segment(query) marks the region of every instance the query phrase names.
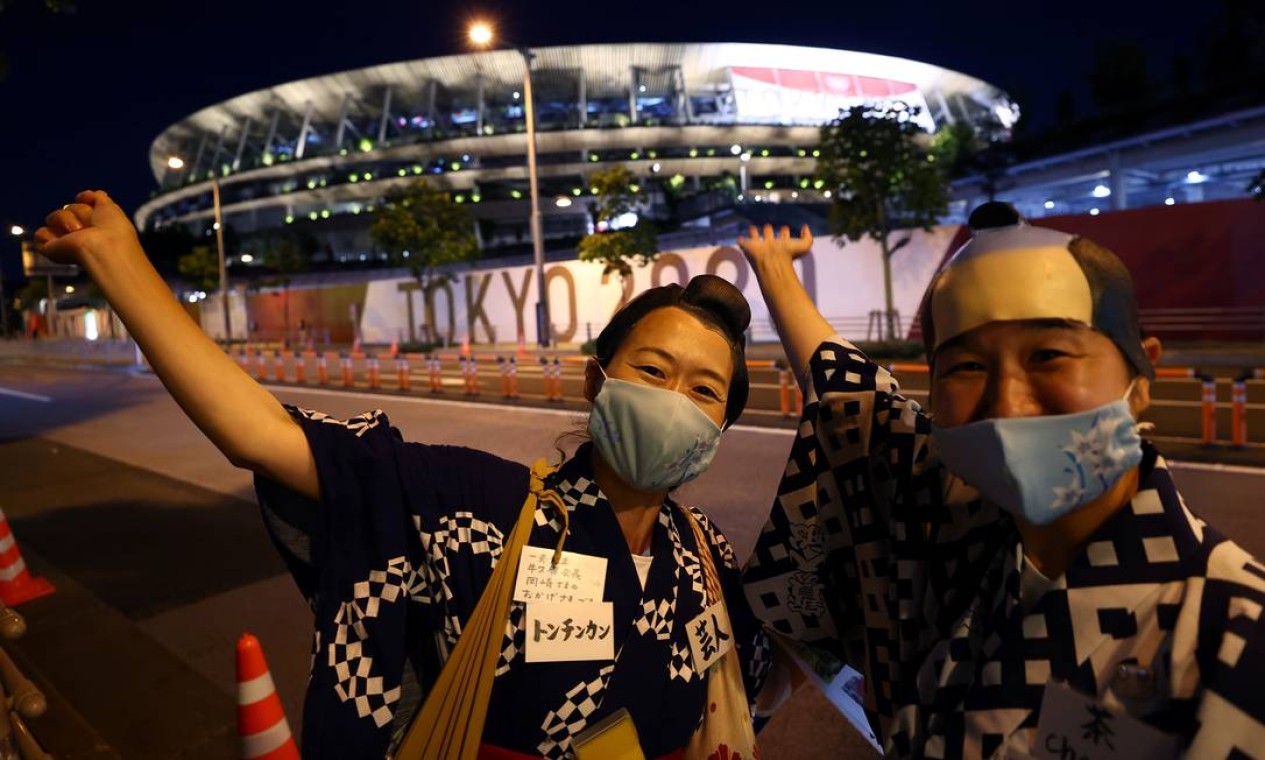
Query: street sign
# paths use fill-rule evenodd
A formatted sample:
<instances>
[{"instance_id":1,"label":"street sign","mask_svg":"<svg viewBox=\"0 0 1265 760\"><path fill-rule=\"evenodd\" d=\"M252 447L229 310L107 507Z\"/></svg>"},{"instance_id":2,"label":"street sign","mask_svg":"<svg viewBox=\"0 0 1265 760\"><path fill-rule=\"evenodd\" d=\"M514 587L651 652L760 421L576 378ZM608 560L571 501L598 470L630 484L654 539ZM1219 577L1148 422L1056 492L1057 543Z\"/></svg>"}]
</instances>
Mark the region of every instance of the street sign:
<instances>
[{"instance_id":1,"label":"street sign","mask_svg":"<svg viewBox=\"0 0 1265 760\"><path fill-rule=\"evenodd\" d=\"M78 275L80 269L76 266L56 264L36 251L29 241L23 240L21 244L23 270L26 277L50 276L54 277Z\"/></svg>"}]
</instances>

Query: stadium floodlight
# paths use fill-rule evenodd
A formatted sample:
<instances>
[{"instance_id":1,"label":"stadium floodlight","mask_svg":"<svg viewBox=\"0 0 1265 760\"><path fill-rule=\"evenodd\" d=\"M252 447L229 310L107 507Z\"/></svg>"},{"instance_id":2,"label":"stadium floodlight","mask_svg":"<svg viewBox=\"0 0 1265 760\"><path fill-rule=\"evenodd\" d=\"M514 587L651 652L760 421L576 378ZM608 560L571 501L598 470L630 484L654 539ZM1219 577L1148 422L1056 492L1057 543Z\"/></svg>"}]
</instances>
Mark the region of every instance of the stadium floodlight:
<instances>
[{"instance_id":1,"label":"stadium floodlight","mask_svg":"<svg viewBox=\"0 0 1265 760\"><path fill-rule=\"evenodd\" d=\"M12 225L10 229L10 234L19 237L25 234L25 230L22 226L18 225Z\"/></svg>"},{"instance_id":2,"label":"stadium floodlight","mask_svg":"<svg viewBox=\"0 0 1265 760\"><path fill-rule=\"evenodd\" d=\"M221 308L223 313L224 337L226 344L230 342L232 337L229 298L229 285L227 273L227 266L223 238L223 224L220 197L219 177L218 172L211 172L211 177L213 208L213 228L216 234L219 278L219 288L221 296ZM174 154L168 156L166 163L167 167L174 171L180 171L186 167L186 163L182 156Z\"/></svg>"},{"instance_id":3,"label":"stadium floodlight","mask_svg":"<svg viewBox=\"0 0 1265 760\"><path fill-rule=\"evenodd\" d=\"M532 75L533 52L527 47L503 40L505 44L517 50L524 59L524 82L522 94L527 137L528 168L531 212L530 219L537 287L537 301L536 308L538 344L546 348L551 342L548 297L544 273L544 251L538 188L536 130ZM491 25L483 20L471 24L468 30L469 40L478 47L491 47L495 38ZM519 99L519 92L514 92L515 101Z\"/></svg>"}]
</instances>

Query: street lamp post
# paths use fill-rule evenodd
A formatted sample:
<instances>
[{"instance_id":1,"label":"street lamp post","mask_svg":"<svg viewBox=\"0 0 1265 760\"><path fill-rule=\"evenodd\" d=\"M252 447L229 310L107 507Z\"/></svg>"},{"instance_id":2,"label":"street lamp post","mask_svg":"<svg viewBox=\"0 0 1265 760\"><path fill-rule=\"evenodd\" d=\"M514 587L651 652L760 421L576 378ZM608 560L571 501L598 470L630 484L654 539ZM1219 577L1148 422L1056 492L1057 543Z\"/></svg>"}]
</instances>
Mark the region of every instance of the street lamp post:
<instances>
[{"instance_id":1,"label":"street lamp post","mask_svg":"<svg viewBox=\"0 0 1265 760\"><path fill-rule=\"evenodd\" d=\"M528 47L514 45L524 60L524 78L523 93L525 101L525 112L530 200L531 207L530 222L537 287L536 319L538 344L543 348L551 344L551 332L550 313L544 271L544 250L538 187L536 130L532 76L532 62L535 56ZM491 44L494 38L493 29L488 24L480 22L470 25L469 34L470 41L481 48Z\"/></svg>"},{"instance_id":2,"label":"street lamp post","mask_svg":"<svg viewBox=\"0 0 1265 760\"><path fill-rule=\"evenodd\" d=\"M0 337L7 338L9 333L8 312L8 304L5 297L4 290L3 265L3 259L0 257ZM25 233L25 229L18 225L13 225L10 229L10 233L17 238L21 238Z\"/></svg>"},{"instance_id":3,"label":"street lamp post","mask_svg":"<svg viewBox=\"0 0 1265 760\"><path fill-rule=\"evenodd\" d=\"M223 238L223 227L218 173L213 172L211 177L213 202L214 228L216 235L218 262L219 284L224 330L224 339L226 344L231 343L231 324L227 270ZM168 158L167 165L170 169L178 171L184 168L185 164L184 160L178 156L173 155Z\"/></svg>"}]
</instances>

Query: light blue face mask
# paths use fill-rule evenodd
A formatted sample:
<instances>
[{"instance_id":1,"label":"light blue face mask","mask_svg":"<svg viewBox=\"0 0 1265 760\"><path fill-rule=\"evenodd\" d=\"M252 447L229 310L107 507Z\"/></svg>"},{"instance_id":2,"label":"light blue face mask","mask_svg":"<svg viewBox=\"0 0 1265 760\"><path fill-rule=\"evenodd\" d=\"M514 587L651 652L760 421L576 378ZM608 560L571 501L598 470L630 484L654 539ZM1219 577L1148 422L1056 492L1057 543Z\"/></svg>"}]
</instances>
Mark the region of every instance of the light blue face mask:
<instances>
[{"instance_id":1,"label":"light blue face mask","mask_svg":"<svg viewBox=\"0 0 1265 760\"><path fill-rule=\"evenodd\" d=\"M715 455L722 432L721 428L684 395L674 391L608 378L595 397L588 425L589 435L604 459L627 484L642 491L656 491L670 489L694 479L708 468Z\"/></svg>"},{"instance_id":2,"label":"light blue face mask","mask_svg":"<svg viewBox=\"0 0 1265 760\"><path fill-rule=\"evenodd\" d=\"M932 426L941 459L951 472L978 490L984 498L1035 525L1046 525L1099 497L1117 483L1123 474L1139 464L1143 455L1138 428L1127 401L1132 385L1124 398L1085 412L1062 415L984 420L950 428Z\"/></svg>"}]
</instances>

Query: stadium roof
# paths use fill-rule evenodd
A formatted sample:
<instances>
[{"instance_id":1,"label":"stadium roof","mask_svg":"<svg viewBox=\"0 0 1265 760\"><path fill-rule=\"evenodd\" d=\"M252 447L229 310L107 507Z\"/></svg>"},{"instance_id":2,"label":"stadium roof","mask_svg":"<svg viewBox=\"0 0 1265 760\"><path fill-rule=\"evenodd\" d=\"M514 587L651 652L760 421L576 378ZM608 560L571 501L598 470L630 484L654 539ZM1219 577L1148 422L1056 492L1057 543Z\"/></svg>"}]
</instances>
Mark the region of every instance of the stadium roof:
<instances>
[{"instance_id":1,"label":"stadium roof","mask_svg":"<svg viewBox=\"0 0 1265 760\"><path fill-rule=\"evenodd\" d=\"M862 80L899 82L914 86L932 102L931 96L965 95L987 110L1006 99L1003 93L980 79L924 62L854 51L782 45L743 43L653 43L645 44L605 44L534 48L536 85L542 96L550 86L549 72L582 72L588 98L626 96L634 69L650 83L657 77L680 77L686 93L717 90L728 83L732 68L844 74ZM416 104L434 96L432 82L452 95L477 92L481 84L488 93L516 90L523 80L523 58L517 50L507 49L397 62L303 79L244 94L201 110L163 130L151 147L151 164L156 177L162 176L167 156L200 135L237 132L247 118L256 125L266 122L279 108L299 119L310 112L313 121L336 124L350 96L354 109L380 113L382 94L390 89L393 104Z\"/></svg>"}]
</instances>

